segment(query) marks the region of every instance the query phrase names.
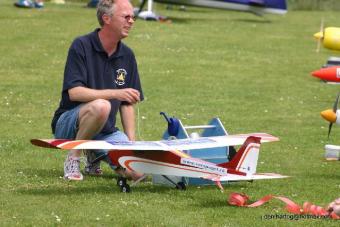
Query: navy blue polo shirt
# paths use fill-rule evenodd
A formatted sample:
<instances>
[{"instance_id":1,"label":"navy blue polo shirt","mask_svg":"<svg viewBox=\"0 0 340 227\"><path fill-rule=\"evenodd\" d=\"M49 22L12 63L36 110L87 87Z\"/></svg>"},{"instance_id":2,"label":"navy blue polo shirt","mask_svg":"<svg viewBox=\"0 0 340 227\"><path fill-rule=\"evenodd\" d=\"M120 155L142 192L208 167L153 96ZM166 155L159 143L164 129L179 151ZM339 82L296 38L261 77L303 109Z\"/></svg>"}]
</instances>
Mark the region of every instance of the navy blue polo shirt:
<instances>
[{"instance_id":1,"label":"navy blue polo shirt","mask_svg":"<svg viewBox=\"0 0 340 227\"><path fill-rule=\"evenodd\" d=\"M68 92L69 89L80 86L95 89L112 89L133 88L139 90L140 94L140 99L143 100L143 95L135 57L133 52L131 49L121 42L118 43L117 49L114 54L108 56L101 44L98 34L99 29L96 29L95 31L83 36L76 38L73 42L69 50L64 73L64 79L62 92L62 96L59 107L55 112L52 122L52 131L54 134L55 130L56 124L61 114L68 110L72 109L81 104L80 102L75 102L70 100ZM104 133L111 133L117 131L116 124L116 115L121 105L128 104L117 100L109 100L111 104L111 112L107 121L101 132Z\"/></svg>"}]
</instances>

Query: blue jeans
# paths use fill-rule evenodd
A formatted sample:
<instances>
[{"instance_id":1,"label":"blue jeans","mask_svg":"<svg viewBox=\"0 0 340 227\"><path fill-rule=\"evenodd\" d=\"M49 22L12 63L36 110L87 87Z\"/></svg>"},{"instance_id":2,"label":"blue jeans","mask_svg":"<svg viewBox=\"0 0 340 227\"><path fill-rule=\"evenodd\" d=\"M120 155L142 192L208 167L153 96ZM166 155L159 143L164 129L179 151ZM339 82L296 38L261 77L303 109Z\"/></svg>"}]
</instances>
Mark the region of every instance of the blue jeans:
<instances>
[{"instance_id":1,"label":"blue jeans","mask_svg":"<svg viewBox=\"0 0 340 227\"><path fill-rule=\"evenodd\" d=\"M79 112L82 105L80 105L70 110L63 113L58 120L56 125L54 137L58 139L75 139L78 131L78 124ZM91 139L95 140L116 141L118 142L121 141L129 141L128 137L122 132L120 131L115 131L117 132L110 133L104 134L106 133L100 133L96 135ZM95 152L95 156L97 157L105 155L107 155L108 151L109 150L91 150ZM106 156L106 158L102 160L106 161L109 164L112 169L116 169L116 166L112 164L108 158Z\"/></svg>"}]
</instances>

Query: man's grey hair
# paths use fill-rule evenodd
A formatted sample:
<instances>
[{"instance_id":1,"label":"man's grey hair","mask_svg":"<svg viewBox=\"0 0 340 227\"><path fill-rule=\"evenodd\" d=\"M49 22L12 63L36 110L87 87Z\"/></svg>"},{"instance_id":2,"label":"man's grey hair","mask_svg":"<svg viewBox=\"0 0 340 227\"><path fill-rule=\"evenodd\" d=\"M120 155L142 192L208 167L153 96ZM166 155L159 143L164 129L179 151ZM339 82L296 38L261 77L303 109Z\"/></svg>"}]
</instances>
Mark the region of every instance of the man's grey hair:
<instances>
[{"instance_id":1,"label":"man's grey hair","mask_svg":"<svg viewBox=\"0 0 340 227\"><path fill-rule=\"evenodd\" d=\"M109 15L107 16L112 16L113 14L115 4L115 0L100 0L97 6L97 18L99 23L101 27L104 25L104 22L102 18L104 14Z\"/></svg>"}]
</instances>

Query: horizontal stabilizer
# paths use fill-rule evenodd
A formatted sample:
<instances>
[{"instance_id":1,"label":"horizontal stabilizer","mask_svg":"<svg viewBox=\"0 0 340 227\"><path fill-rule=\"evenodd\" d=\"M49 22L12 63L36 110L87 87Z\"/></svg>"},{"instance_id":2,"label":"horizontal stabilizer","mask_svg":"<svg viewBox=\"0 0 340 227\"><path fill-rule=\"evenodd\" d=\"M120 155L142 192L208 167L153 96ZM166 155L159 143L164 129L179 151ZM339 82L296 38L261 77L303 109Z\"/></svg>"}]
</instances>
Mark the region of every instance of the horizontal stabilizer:
<instances>
[{"instance_id":1,"label":"horizontal stabilizer","mask_svg":"<svg viewBox=\"0 0 340 227\"><path fill-rule=\"evenodd\" d=\"M273 179L286 178L290 176L287 176L274 173L258 173L251 175L247 176L243 176L231 175L223 176L219 178L219 181L247 181L254 180L269 179Z\"/></svg>"}]
</instances>

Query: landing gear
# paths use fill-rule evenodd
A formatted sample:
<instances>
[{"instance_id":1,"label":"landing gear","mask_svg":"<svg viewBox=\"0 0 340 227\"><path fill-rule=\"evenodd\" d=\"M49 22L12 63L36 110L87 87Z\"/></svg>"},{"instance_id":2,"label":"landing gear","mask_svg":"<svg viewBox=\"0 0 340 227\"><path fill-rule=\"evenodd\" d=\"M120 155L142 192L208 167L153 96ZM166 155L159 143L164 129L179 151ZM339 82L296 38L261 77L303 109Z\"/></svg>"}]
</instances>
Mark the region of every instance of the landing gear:
<instances>
[{"instance_id":1,"label":"landing gear","mask_svg":"<svg viewBox=\"0 0 340 227\"><path fill-rule=\"evenodd\" d=\"M182 191L186 190L186 186L184 182L180 181L181 182L176 183L167 176L166 175L162 175L164 178L174 185L175 185L175 188L179 190L184 190Z\"/></svg>"},{"instance_id":2,"label":"landing gear","mask_svg":"<svg viewBox=\"0 0 340 227\"><path fill-rule=\"evenodd\" d=\"M128 193L131 192L130 186L127 183L127 179L123 177L118 177L117 182L117 186L121 187L120 188L120 191L124 193Z\"/></svg>"},{"instance_id":3,"label":"landing gear","mask_svg":"<svg viewBox=\"0 0 340 227\"><path fill-rule=\"evenodd\" d=\"M184 182L178 182L176 185L176 189L185 191L186 190L186 186Z\"/></svg>"},{"instance_id":4,"label":"landing gear","mask_svg":"<svg viewBox=\"0 0 340 227\"><path fill-rule=\"evenodd\" d=\"M126 185L124 185L120 187L120 191L124 193L130 193L131 191L130 187L127 183Z\"/></svg>"}]
</instances>

